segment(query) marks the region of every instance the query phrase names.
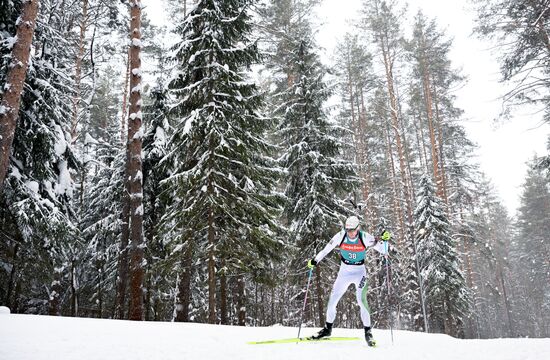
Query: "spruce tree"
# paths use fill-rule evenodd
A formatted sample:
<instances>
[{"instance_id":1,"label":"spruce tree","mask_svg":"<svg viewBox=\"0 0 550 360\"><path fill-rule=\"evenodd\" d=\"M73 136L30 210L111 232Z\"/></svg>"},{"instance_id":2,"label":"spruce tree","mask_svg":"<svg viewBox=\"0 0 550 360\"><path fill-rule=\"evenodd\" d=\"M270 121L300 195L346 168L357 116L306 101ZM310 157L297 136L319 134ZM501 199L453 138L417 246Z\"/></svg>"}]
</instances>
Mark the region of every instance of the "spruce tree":
<instances>
[{"instance_id":1,"label":"spruce tree","mask_svg":"<svg viewBox=\"0 0 550 360\"><path fill-rule=\"evenodd\" d=\"M424 176L421 181L417 205L415 212L415 230L422 281L422 291L425 292L430 331L443 332L450 335L457 336L461 335L463 325L469 306L469 297L464 278L460 269L460 262L455 241L451 232L450 224L446 216L442 202L435 194L434 186L428 176Z\"/></svg>"},{"instance_id":2,"label":"spruce tree","mask_svg":"<svg viewBox=\"0 0 550 360\"><path fill-rule=\"evenodd\" d=\"M86 205L81 223L82 235L87 244L86 253L86 265L84 269L86 275L82 282L84 295L88 294L89 302L85 303L86 307L95 311L97 317L111 317L115 315L112 311L116 293L117 267L119 261L121 221L120 213L124 188L124 170L125 152L119 142L119 131L118 124L112 122L117 118L111 118L111 122L104 131L104 135L95 141L90 137L88 141L92 141L95 157L93 164L94 169L89 176L89 183L84 200Z\"/></svg>"},{"instance_id":3,"label":"spruce tree","mask_svg":"<svg viewBox=\"0 0 550 360\"><path fill-rule=\"evenodd\" d=\"M522 333L526 332L533 336L547 337L549 320L548 311L550 307L550 287L548 281L550 274L550 198L549 181L541 169L535 167L536 159L529 161L529 166L525 182L522 187L521 204L518 214L518 232L514 248L514 266L517 272L520 268L522 281L521 290L523 308L527 313L520 317L524 326Z\"/></svg>"},{"instance_id":4,"label":"spruce tree","mask_svg":"<svg viewBox=\"0 0 550 360\"><path fill-rule=\"evenodd\" d=\"M282 140L281 147L287 149L281 158L282 164L288 173L285 193L288 199L284 215L289 224L290 231L297 247L296 260L302 262L304 257L319 251L340 227L342 219L352 213L343 200L359 186L360 181L356 174L356 168L348 161L341 159L343 145L339 139L344 130L330 121L323 107L331 92L323 80L326 72L314 50L313 41L308 38L296 38L290 65L292 81L288 89L279 95L282 100L277 113L281 119L278 133ZM320 322L324 322L322 305L320 267L317 267L317 297ZM301 266L297 262L294 267Z\"/></svg>"},{"instance_id":5,"label":"spruce tree","mask_svg":"<svg viewBox=\"0 0 550 360\"><path fill-rule=\"evenodd\" d=\"M28 291L23 291L21 303L32 300L36 303L49 298L49 313L61 314L61 300L67 290L71 289L71 299L75 300L75 290L71 281L67 282L65 276L74 270L73 263L81 245L75 240L76 229L71 201L74 191L71 173L79 167L70 142L69 124L72 84L67 73L68 46L70 39L63 37L59 22L51 16L52 9L47 1L38 14L37 26L33 43L40 45L32 56L25 83L25 91L22 96L18 123L13 141L8 173L0 200L1 204L0 227L9 231L8 238L17 239L23 246L13 251L15 257L27 264L20 268L22 279L28 279ZM18 15L16 8L22 2L9 2L11 6L1 7L6 31L13 29ZM47 288L49 294L45 293L44 286L35 286L34 274L43 274L42 284L51 282L51 286ZM34 312L44 312L44 308L33 308ZM5 70L4 57L0 69ZM72 313L77 310L74 302ZM0 78L5 79L5 73Z\"/></svg>"},{"instance_id":6,"label":"spruce tree","mask_svg":"<svg viewBox=\"0 0 550 360\"><path fill-rule=\"evenodd\" d=\"M163 291L168 291L163 274L159 266L167 255L160 227L160 221L165 211L168 200L162 193L164 189L160 183L168 177L167 167L161 162L167 153L167 143L170 132L170 127L167 116L168 111L166 95L166 91L160 79L151 92L152 104L144 106L144 119L147 129L143 142L143 171L144 177L143 181L144 197L144 235L148 245L145 253L148 269L146 275L145 320L158 319L159 315L159 307Z\"/></svg>"},{"instance_id":7,"label":"spruce tree","mask_svg":"<svg viewBox=\"0 0 550 360\"><path fill-rule=\"evenodd\" d=\"M225 259L225 266L232 271L262 272L267 268L281 246L276 236L280 229L275 219L279 209L279 196L274 195L273 188L279 173L272 159L266 155L274 149L264 138L271 121L260 114L262 100L255 85L247 77L246 71L260 59L256 44L250 41L251 21L249 0L200 0L177 31L183 40L176 45L177 76L170 83L171 93L174 97L173 114L175 134L171 139L170 161L174 167L172 176L166 181L175 199L168 211L165 221L181 230L179 249L192 246L196 249L192 257L207 260L208 284L208 322L217 323L216 299L217 285L217 259Z\"/></svg>"},{"instance_id":8,"label":"spruce tree","mask_svg":"<svg viewBox=\"0 0 550 360\"><path fill-rule=\"evenodd\" d=\"M115 298L115 287L121 228L121 212L124 176L124 163L125 153L120 142L120 132L118 118L119 105L116 89L119 82L113 81L115 74L113 69L108 68L99 78L93 99L90 105L89 124L85 128L86 137L83 146L89 155L86 189L83 193L83 206L82 217L79 225L84 240L87 245L86 252L85 275L82 281L84 306L93 310L95 315L99 317L113 317L112 309Z\"/></svg>"}]
</instances>

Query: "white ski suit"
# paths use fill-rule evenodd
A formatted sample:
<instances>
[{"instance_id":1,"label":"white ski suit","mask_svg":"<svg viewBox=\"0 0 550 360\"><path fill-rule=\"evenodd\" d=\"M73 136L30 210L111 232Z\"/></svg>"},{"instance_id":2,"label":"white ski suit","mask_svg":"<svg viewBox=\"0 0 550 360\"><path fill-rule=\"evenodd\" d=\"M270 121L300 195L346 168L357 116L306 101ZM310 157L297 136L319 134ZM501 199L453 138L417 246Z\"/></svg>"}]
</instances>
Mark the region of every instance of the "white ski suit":
<instances>
[{"instance_id":1,"label":"white ski suit","mask_svg":"<svg viewBox=\"0 0 550 360\"><path fill-rule=\"evenodd\" d=\"M345 230L342 230L334 236L321 252L315 256L314 260L318 263L336 247L340 246L341 265L330 296L327 307L326 322L333 323L336 317L336 311L338 302L351 284L355 284L357 301L360 307L361 319L365 327L370 327L371 323L367 298L367 278L366 269L364 265L366 249L368 247L372 247L382 254L385 254L384 244L375 240L374 236L363 231L360 231L355 239L350 239Z\"/></svg>"}]
</instances>

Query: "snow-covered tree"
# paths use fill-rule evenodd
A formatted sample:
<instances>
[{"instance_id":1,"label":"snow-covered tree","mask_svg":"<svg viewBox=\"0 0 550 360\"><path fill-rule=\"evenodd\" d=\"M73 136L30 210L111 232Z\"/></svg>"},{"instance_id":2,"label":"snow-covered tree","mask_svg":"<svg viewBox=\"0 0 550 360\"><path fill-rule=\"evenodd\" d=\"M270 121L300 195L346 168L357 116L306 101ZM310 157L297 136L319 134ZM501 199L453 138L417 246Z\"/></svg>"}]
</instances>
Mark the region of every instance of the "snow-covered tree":
<instances>
[{"instance_id":1,"label":"snow-covered tree","mask_svg":"<svg viewBox=\"0 0 550 360\"><path fill-rule=\"evenodd\" d=\"M502 81L513 85L512 89L506 93L504 97L505 109L504 113L509 114L512 107L531 103L540 105L548 109L548 86L550 58L549 53L550 36L548 32L548 24L550 20L548 5L545 1L525 0L487 0L479 2L472 2L478 14L476 32L480 37L493 40L498 50L498 57L500 62ZM550 112L546 110L545 117L546 122L550 120Z\"/></svg>"},{"instance_id":2,"label":"snow-covered tree","mask_svg":"<svg viewBox=\"0 0 550 360\"><path fill-rule=\"evenodd\" d=\"M122 200L124 188L124 173L125 151L119 142L119 134L118 121L110 116L109 122L102 132L103 135L96 140L90 137L85 145L93 146L95 156L91 162L90 167L94 169L89 176L89 184L84 199L85 207L80 225L82 229L82 235L87 245L86 250L85 275L82 281L83 297L90 300L84 303L87 308L93 309L98 317L112 317L116 294L116 283L120 254L120 243Z\"/></svg>"},{"instance_id":3,"label":"snow-covered tree","mask_svg":"<svg viewBox=\"0 0 550 360\"><path fill-rule=\"evenodd\" d=\"M266 155L274 149L264 138L271 124L270 120L261 115L262 100L255 85L250 80L246 72L261 59L256 44L249 39L251 27L250 10L251 0L200 0L190 12L178 32L182 39L176 46L177 75L170 83L171 94L176 98L172 110L174 120L175 134L171 139L170 162L174 165L173 174L167 181L174 198L165 221L180 230L183 235L177 238L179 245L176 250L194 248L193 257L207 260L208 282L208 322L217 322L216 300L217 284L217 259L225 259L224 265L230 272L245 270L250 273L261 272L267 269L272 258L276 258L281 245L276 237L280 227L275 220L279 207L280 197L272 191L279 172L274 162Z\"/></svg>"},{"instance_id":4,"label":"snow-covered tree","mask_svg":"<svg viewBox=\"0 0 550 360\"><path fill-rule=\"evenodd\" d=\"M167 168L160 162L166 155L168 150L167 143L170 132L170 127L167 116L168 111L166 95L166 90L160 80L151 91L152 104L144 106L144 119L147 129L143 142L144 206L144 235L148 244L145 255L147 260L146 285L146 298L145 307L146 319L157 319L160 315L158 311L159 305L162 300L162 290L166 285L163 273L158 266L159 262L166 258L166 254L163 237L160 231L160 221L165 211L168 199L162 195L163 189L161 182L168 177Z\"/></svg>"},{"instance_id":5,"label":"snow-covered tree","mask_svg":"<svg viewBox=\"0 0 550 360\"><path fill-rule=\"evenodd\" d=\"M0 194L8 170L11 150L14 135L19 114L20 102L29 62L32 40L35 30L39 1L28 1L21 4L21 16L16 24L11 23L3 24L9 32L14 26L18 27L15 34L2 34L3 46L2 52L6 52L12 49L11 56L7 57L9 65L4 76L5 80L5 84L0 92L1 96L0 101ZM7 7L3 12L4 17L9 18L10 11L15 12L12 4L1 4ZM14 35L11 37L6 37L10 35Z\"/></svg>"},{"instance_id":6,"label":"snow-covered tree","mask_svg":"<svg viewBox=\"0 0 550 360\"><path fill-rule=\"evenodd\" d=\"M353 145L345 149L348 153L345 158L353 160L358 165L359 175L363 181L360 200L364 213L364 217L367 228L372 228L377 222L377 205L374 201L376 189L374 185L376 176L374 169L377 157L383 152L383 143L384 137L380 136L379 121L369 108L370 97L378 82L372 67L372 56L357 35L347 33L338 45L336 50L337 52L333 68L337 72L338 92L341 98L340 114L338 118L339 123L352 131L345 134L342 140Z\"/></svg>"},{"instance_id":7,"label":"snow-covered tree","mask_svg":"<svg viewBox=\"0 0 550 360\"><path fill-rule=\"evenodd\" d=\"M436 196L434 186L428 176L424 176L421 181L417 204L414 215L415 222L414 226L415 230L418 254L422 280L422 290L425 294L430 331L442 332L456 336L461 334L463 324L469 308L469 295L464 278L460 269L460 262L456 243L451 232L451 227L446 215L444 206L441 199Z\"/></svg>"},{"instance_id":8,"label":"snow-covered tree","mask_svg":"<svg viewBox=\"0 0 550 360\"><path fill-rule=\"evenodd\" d=\"M356 168L348 161L341 159L343 145L340 139L345 130L332 122L328 117L323 106L331 93L324 81L326 71L315 52L312 40L307 38L296 38L290 62L291 81L288 88L279 95L281 102L276 113L281 118L278 133L282 142L280 146L286 150L281 158L282 164L288 173L285 191L288 201L284 215L289 224L291 234L299 252L295 255L297 261L303 261L304 257L321 249L340 227L342 219L352 211L342 201L359 186L360 181L356 174ZM320 294L321 280L317 280L318 295ZM319 309L321 323L323 323L323 310ZM317 267L317 279L320 279L320 267ZM319 304L324 301L318 298Z\"/></svg>"},{"instance_id":9,"label":"snow-covered tree","mask_svg":"<svg viewBox=\"0 0 550 360\"><path fill-rule=\"evenodd\" d=\"M548 331L550 322L548 311L550 307L550 286L548 280L550 276L550 183L543 170L536 167L536 158L529 162L529 166L522 193L517 225L518 229L517 238L514 242L514 268L522 273L519 277L523 280L520 285L521 299L518 299L524 313L518 313L520 329L519 333L545 337L549 335Z\"/></svg>"},{"instance_id":10,"label":"snow-covered tree","mask_svg":"<svg viewBox=\"0 0 550 360\"><path fill-rule=\"evenodd\" d=\"M74 191L71 173L78 166L70 143L69 126L72 83L67 73L68 49L69 39L65 38L58 22L51 15L52 9L46 0L40 10L33 42L34 51L29 67L20 106L18 126L15 131L8 173L2 195L2 228L10 229L10 237L20 239L29 253L20 253L21 259L28 257L38 260L29 263L27 267L42 266L40 273L50 280L52 285L48 288L51 314L59 314L61 297L68 287L72 289L71 299L75 299L73 282L65 282L66 271L73 271L72 263L80 246L73 237L76 229L70 200ZM40 285L25 295L44 299L44 287ZM5 27L6 31L12 29L19 13L12 12L10 16L5 16L6 21L11 18L12 24ZM15 10L9 6L1 11ZM73 303L73 313L77 305Z\"/></svg>"}]
</instances>

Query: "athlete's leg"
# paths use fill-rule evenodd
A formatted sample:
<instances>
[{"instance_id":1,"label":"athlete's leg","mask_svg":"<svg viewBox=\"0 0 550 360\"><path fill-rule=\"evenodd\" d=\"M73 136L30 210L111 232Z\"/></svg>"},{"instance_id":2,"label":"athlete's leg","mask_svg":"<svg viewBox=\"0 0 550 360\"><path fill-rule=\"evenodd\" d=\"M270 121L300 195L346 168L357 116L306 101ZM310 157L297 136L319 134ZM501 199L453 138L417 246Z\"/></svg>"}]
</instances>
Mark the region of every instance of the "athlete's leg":
<instances>
[{"instance_id":1,"label":"athlete's leg","mask_svg":"<svg viewBox=\"0 0 550 360\"><path fill-rule=\"evenodd\" d=\"M354 280L356 288L356 295L357 301L360 307L360 311L361 317L364 327L371 327L370 311L367 299L367 294L368 286L366 272L366 270L363 266L363 271L358 273Z\"/></svg>"},{"instance_id":2,"label":"athlete's leg","mask_svg":"<svg viewBox=\"0 0 550 360\"><path fill-rule=\"evenodd\" d=\"M337 278L334 283L328 303L327 307L326 322L333 323L336 317L336 311L338 302L346 291L349 286L353 281L350 277L346 269L341 267L338 274Z\"/></svg>"}]
</instances>

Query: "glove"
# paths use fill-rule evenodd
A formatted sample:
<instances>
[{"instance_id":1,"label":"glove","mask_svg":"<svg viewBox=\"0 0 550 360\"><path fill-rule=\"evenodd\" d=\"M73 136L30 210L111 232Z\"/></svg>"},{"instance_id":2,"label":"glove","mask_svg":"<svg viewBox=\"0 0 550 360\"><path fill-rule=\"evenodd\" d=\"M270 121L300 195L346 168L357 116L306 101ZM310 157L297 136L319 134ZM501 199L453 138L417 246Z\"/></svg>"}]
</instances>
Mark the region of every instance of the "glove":
<instances>
[{"instance_id":1,"label":"glove","mask_svg":"<svg viewBox=\"0 0 550 360\"><path fill-rule=\"evenodd\" d=\"M391 233L389 231L385 230L384 231L381 236L381 239L384 241L389 241L391 238Z\"/></svg>"},{"instance_id":2,"label":"glove","mask_svg":"<svg viewBox=\"0 0 550 360\"><path fill-rule=\"evenodd\" d=\"M309 269L313 269L317 264L317 262L313 258L308 261L307 266Z\"/></svg>"}]
</instances>

